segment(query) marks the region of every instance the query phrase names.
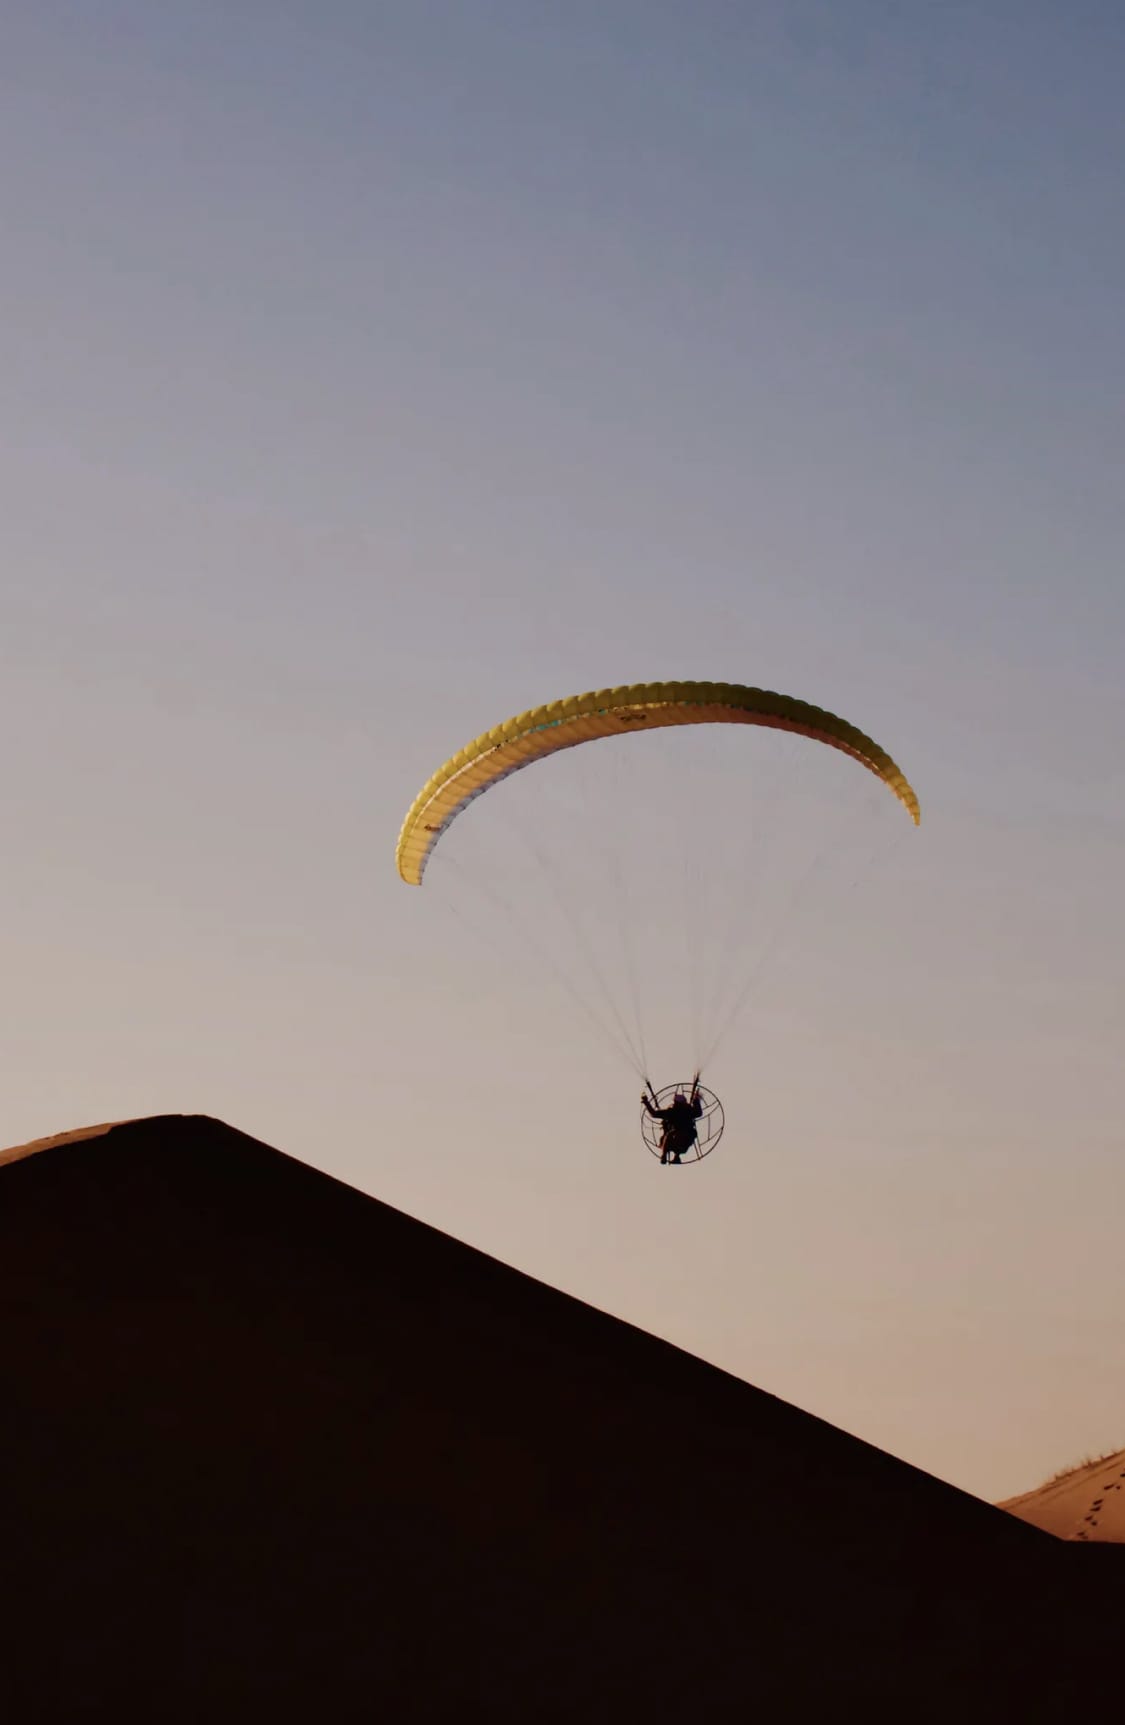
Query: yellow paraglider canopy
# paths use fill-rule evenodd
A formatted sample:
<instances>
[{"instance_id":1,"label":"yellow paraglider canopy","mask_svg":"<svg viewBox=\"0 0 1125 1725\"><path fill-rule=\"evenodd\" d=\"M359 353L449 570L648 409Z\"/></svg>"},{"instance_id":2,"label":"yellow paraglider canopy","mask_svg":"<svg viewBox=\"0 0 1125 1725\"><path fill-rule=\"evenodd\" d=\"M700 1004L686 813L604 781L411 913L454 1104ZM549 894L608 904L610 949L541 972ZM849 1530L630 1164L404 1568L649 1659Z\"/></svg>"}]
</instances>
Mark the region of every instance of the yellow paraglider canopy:
<instances>
[{"instance_id":1,"label":"yellow paraglider canopy","mask_svg":"<svg viewBox=\"0 0 1125 1725\"><path fill-rule=\"evenodd\" d=\"M917 796L895 762L872 739L836 715L792 697L742 685L705 682L656 682L596 691L549 703L514 717L474 740L444 764L424 786L409 810L398 841L396 860L400 876L409 884L420 886L427 861L442 833L469 802L503 778L545 756L595 739L672 726L711 723L748 724L796 732L845 752L884 781L918 824L920 812Z\"/></svg>"}]
</instances>

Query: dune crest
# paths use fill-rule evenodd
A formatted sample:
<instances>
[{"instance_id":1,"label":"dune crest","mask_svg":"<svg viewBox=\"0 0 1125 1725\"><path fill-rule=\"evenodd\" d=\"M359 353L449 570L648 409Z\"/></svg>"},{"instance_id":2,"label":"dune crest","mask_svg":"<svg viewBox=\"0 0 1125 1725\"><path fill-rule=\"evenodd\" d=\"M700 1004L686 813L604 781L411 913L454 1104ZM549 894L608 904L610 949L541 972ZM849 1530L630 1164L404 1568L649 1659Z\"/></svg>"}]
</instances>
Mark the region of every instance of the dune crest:
<instances>
[{"instance_id":1,"label":"dune crest","mask_svg":"<svg viewBox=\"0 0 1125 1725\"><path fill-rule=\"evenodd\" d=\"M688 1719L1043 1719L1115 1716L1117 1664L1090 1665L1090 1623L1113 1620L1125 1604L1125 1570L1054 1538L701 1361L204 1116L168 1116L57 1136L8 1153L0 1175L0 1379L5 1389L5 1464L0 1476L7 1649L2 1685L13 1721L148 1718L169 1725L364 1719L679 1724Z\"/></svg>"},{"instance_id":2,"label":"dune crest","mask_svg":"<svg viewBox=\"0 0 1125 1725\"><path fill-rule=\"evenodd\" d=\"M1125 1544L1125 1453L1123 1449L1081 1464L1035 1489L1000 1503L998 1507L1034 1526L1065 1540Z\"/></svg>"}]
</instances>

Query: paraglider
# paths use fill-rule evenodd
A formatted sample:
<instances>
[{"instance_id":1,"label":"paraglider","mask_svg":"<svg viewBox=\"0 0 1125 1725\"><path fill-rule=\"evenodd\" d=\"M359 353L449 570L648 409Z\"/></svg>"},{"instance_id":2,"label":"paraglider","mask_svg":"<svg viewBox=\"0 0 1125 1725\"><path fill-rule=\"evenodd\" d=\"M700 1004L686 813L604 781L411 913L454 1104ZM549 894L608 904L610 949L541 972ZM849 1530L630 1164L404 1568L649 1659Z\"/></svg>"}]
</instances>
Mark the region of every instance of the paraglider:
<instances>
[{"instance_id":1,"label":"paraglider","mask_svg":"<svg viewBox=\"0 0 1125 1725\"><path fill-rule=\"evenodd\" d=\"M752 726L801 736L847 755L884 783L917 825L921 817L917 795L895 762L874 740L835 714L791 697L745 685L705 682L655 682L595 691L530 709L476 738L443 764L425 784L410 807L400 833L396 853L397 870L406 884L420 886L438 842L469 804L508 777L552 755L596 740L689 726ZM609 1000L605 1034L629 1059L644 1082L642 1132L646 1146L665 1166L700 1160L716 1146L724 1128L724 1113L717 1097L699 1082L704 1055L697 1044L696 1072L691 1082L654 1091L649 1079L643 1036L630 1037L624 1014ZM748 990L736 990L733 1006L725 997L728 1021L741 1008ZM595 979L606 995L596 941L591 950ZM631 978L634 1008L639 1009L637 980ZM736 804L743 793L734 790L730 800ZM579 1001L595 1017L590 1000Z\"/></svg>"},{"instance_id":2,"label":"paraglider","mask_svg":"<svg viewBox=\"0 0 1125 1725\"><path fill-rule=\"evenodd\" d=\"M724 1131L725 1120L723 1107L717 1096L700 1082L697 1074L688 1085L682 1083L665 1087L657 1093L649 1083L642 1094L641 1132L646 1148L665 1165L687 1165L703 1160L717 1145Z\"/></svg>"},{"instance_id":3,"label":"paraglider","mask_svg":"<svg viewBox=\"0 0 1125 1725\"><path fill-rule=\"evenodd\" d=\"M660 1163L681 1164L685 1153L697 1142L696 1124L703 1112L703 1105L699 1095L699 1074L693 1077L689 1095L677 1087L670 1106L662 1107L648 1084L641 1096L642 1105L651 1119L661 1122Z\"/></svg>"}]
</instances>

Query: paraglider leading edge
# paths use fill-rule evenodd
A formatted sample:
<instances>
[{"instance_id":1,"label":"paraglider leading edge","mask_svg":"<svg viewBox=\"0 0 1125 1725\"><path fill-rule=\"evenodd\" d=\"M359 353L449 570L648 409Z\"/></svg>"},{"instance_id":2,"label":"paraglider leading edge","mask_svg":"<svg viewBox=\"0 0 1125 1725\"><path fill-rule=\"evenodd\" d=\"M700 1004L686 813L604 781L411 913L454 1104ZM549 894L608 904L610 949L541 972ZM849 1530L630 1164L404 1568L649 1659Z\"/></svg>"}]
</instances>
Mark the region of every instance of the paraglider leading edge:
<instances>
[{"instance_id":1,"label":"paraglider leading edge","mask_svg":"<svg viewBox=\"0 0 1125 1725\"><path fill-rule=\"evenodd\" d=\"M871 738L835 714L794 698L744 685L703 682L664 682L622 686L575 696L529 710L484 733L444 763L418 794L403 823L396 851L397 868L405 883L420 886L428 858L451 821L480 794L512 773L552 753L603 737L672 726L711 723L749 724L797 732L846 753L882 780L919 824L920 806L913 788L891 757Z\"/></svg>"}]
</instances>

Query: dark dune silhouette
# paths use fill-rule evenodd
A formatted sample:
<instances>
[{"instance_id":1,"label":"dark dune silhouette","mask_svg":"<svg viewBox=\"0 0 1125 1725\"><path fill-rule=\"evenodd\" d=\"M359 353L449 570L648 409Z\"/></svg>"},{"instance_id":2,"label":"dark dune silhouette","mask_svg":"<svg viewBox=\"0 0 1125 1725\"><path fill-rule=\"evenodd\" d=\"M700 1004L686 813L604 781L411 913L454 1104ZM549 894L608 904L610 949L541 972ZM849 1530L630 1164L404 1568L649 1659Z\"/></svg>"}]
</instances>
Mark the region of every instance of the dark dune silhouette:
<instances>
[{"instance_id":1,"label":"dark dune silhouette","mask_svg":"<svg viewBox=\"0 0 1125 1725\"><path fill-rule=\"evenodd\" d=\"M4 1440L3 1541L6 1716L14 1721L519 1721L879 1719L1069 1719L1107 1707L1117 1664L1099 1665L1093 1628L1125 1600L1122 1573L721 1372L204 1117L163 1117L13 1152L0 1172Z\"/></svg>"}]
</instances>

